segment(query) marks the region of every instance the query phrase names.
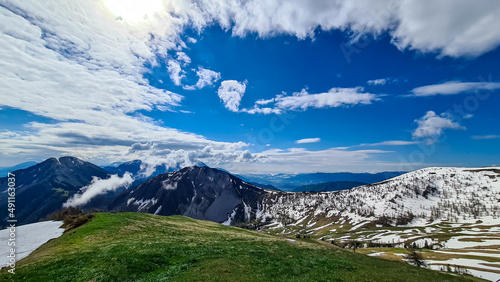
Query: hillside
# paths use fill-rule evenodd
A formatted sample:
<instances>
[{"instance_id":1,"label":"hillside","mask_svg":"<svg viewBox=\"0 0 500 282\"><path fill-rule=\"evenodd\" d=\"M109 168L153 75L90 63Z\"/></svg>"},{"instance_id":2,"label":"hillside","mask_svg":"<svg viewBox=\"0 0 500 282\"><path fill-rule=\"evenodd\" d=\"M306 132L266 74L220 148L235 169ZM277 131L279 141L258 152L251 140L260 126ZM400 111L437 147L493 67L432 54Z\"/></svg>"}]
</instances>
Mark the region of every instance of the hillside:
<instances>
[{"instance_id":1,"label":"hillside","mask_svg":"<svg viewBox=\"0 0 500 282\"><path fill-rule=\"evenodd\" d=\"M264 200L260 218L273 218L275 223L288 224L309 218L322 217L336 222L345 221L353 225L366 221L377 221L385 225L405 225L412 222L432 222L438 220L454 222L464 222L489 217L500 220L500 168L426 168L402 175L379 183L357 187L347 190L328 192L294 193L275 193L267 195Z\"/></svg>"},{"instance_id":2,"label":"hillside","mask_svg":"<svg viewBox=\"0 0 500 282\"><path fill-rule=\"evenodd\" d=\"M335 191L344 190L364 185L368 184L367 183L352 181L336 181L332 182L329 182L313 184L300 186L296 188L293 189L293 192L318 192Z\"/></svg>"},{"instance_id":3,"label":"hillside","mask_svg":"<svg viewBox=\"0 0 500 282\"><path fill-rule=\"evenodd\" d=\"M500 277L500 237L497 233L500 229L500 170L496 168L427 168L412 172L378 183L335 192L285 193L267 194L263 199L261 209L254 213L260 216L255 220L264 231L277 234L306 234L311 237L331 241L340 246L353 247L353 243L366 248L362 252L394 260L401 260L405 245L425 249L424 257L432 269L441 270L453 265L476 276L495 281ZM390 247L385 249L379 247Z\"/></svg>"},{"instance_id":4,"label":"hillside","mask_svg":"<svg viewBox=\"0 0 500 282\"><path fill-rule=\"evenodd\" d=\"M46 281L158 281L162 280L177 281L433 281L479 281L472 277L453 276L411 266L404 263L387 261L343 250L326 243L308 239L292 239L264 234L259 232L225 226L211 222L195 220L180 216L163 217L138 213L97 214L92 221L45 244L26 258L18 262L15 276L11 276L5 269L0 272L0 280Z\"/></svg>"}]
</instances>

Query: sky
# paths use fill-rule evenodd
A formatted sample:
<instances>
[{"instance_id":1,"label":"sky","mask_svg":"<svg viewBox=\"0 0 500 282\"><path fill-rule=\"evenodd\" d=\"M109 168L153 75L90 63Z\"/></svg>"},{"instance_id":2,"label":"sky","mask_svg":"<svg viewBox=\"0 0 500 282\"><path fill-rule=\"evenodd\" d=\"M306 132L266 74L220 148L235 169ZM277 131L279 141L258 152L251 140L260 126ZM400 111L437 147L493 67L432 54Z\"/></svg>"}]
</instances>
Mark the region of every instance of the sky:
<instances>
[{"instance_id":1,"label":"sky","mask_svg":"<svg viewBox=\"0 0 500 282\"><path fill-rule=\"evenodd\" d=\"M272 173L408 171L431 166L460 166L471 167L500 165L500 74L498 66L500 62L500 1L484 1L479 5L474 1L360 0L350 1L246 0L121 0L57 1L5 0L0 5L0 167L70 155L101 165L140 159L147 165L186 166L200 162L236 173Z\"/></svg>"}]
</instances>

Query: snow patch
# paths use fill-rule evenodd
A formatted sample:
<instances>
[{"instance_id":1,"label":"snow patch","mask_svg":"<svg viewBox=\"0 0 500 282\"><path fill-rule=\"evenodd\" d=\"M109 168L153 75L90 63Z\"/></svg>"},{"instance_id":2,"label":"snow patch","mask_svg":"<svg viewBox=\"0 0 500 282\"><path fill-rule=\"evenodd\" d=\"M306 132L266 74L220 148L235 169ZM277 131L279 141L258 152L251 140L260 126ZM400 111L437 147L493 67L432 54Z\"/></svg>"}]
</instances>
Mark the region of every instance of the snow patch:
<instances>
[{"instance_id":1,"label":"snow patch","mask_svg":"<svg viewBox=\"0 0 500 282\"><path fill-rule=\"evenodd\" d=\"M45 221L16 227L16 261L26 257L31 253L49 240L60 237L63 233L64 229L59 227L64 223L61 221ZM0 230L0 242L5 242L5 247L0 248L0 265L5 267L9 263L9 259L7 256L9 253L9 248L7 247L7 243L10 233L8 229Z\"/></svg>"}]
</instances>

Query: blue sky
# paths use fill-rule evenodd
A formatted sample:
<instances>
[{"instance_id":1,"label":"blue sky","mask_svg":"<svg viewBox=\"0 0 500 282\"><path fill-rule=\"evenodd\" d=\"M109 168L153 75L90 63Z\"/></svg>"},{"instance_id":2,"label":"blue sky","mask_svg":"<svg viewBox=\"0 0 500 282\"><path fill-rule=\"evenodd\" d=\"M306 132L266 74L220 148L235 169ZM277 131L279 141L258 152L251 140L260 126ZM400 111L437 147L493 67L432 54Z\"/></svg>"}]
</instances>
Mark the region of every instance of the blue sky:
<instances>
[{"instance_id":1,"label":"blue sky","mask_svg":"<svg viewBox=\"0 0 500 282\"><path fill-rule=\"evenodd\" d=\"M446 1L436 1L425 5L418 1L407 1L394 5L387 1L353 1L354 5L319 1L312 3L255 0L234 5L229 1L198 1L198 6L188 5L189 1L107 1L74 3L10 1L0 5L1 41L6 48L0 52L1 85L0 118L1 167L32 160L39 161L52 156L72 155L99 164L139 159L150 165L187 165L200 161L238 173L253 173L411 170L429 166L482 166L499 165L500 75L498 68L500 60L500 32L494 28L500 24L498 2L491 1L479 8L470 1L461 1L452 6Z\"/></svg>"}]
</instances>

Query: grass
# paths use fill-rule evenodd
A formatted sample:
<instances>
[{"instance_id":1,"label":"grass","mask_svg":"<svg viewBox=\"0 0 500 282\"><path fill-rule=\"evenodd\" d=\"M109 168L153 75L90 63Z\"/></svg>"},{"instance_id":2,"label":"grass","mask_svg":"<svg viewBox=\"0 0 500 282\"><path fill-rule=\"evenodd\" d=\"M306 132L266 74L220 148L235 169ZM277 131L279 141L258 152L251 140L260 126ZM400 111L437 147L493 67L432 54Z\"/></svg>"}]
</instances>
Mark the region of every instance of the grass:
<instances>
[{"instance_id":1,"label":"grass","mask_svg":"<svg viewBox=\"0 0 500 282\"><path fill-rule=\"evenodd\" d=\"M54 190L58 193L60 194L58 195L65 197L69 197L69 191L65 190L61 188L52 188L52 190Z\"/></svg>"},{"instance_id":2,"label":"grass","mask_svg":"<svg viewBox=\"0 0 500 282\"><path fill-rule=\"evenodd\" d=\"M164 217L138 213L99 213L89 222L43 245L29 256L17 263L15 276L7 273L5 269L0 272L0 280L47 281L243 281L481 281L470 276L455 276L416 267L400 262L379 259L337 248L328 243L311 239L298 239L293 243L281 237L254 231L220 225L212 222L195 220L180 216Z\"/></svg>"}]
</instances>

